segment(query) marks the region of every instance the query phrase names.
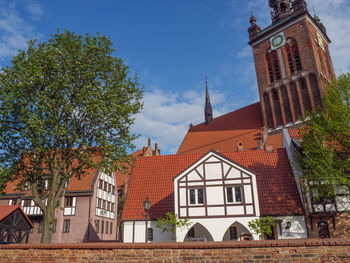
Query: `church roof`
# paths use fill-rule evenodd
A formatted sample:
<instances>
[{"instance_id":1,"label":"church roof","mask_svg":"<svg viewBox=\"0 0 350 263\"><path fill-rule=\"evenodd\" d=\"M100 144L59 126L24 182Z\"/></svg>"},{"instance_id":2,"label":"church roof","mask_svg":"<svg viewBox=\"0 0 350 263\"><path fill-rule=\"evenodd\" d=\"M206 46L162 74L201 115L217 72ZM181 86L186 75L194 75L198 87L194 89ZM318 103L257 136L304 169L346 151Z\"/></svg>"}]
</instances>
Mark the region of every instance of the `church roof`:
<instances>
[{"instance_id":1,"label":"church roof","mask_svg":"<svg viewBox=\"0 0 350 263\"><path fill-rule=\"evenodd\" d=\"M207 153L211 148L221 152L229 152L236 151L238 143L241 142L244 150L253 150L257 149L261 134L261 129L263 125L260 102L258 102L245 107L215 118L208 124L202 123L190 128L178 150L177 154ZM274 148L282 148L282 140L277 139L282 135L277 135L279 136L269 138Z\"/></svg>"},{"instance_id":2,"label":"church roof","mask_svg":"<svg viewBox=\"0 0 350 263\"><path fill-rule=\"evenodd\" d=\"M173 178L175 177L192 164L200 159L205 154L189 154L185 155L171 155L157 156L146 158L140 158L135 163L132 172L130 185L125 202L122 220L144 220L144 212L143 203L147 196L151 202L150 215L152 219L163 217L167 211L174 211L174 192ZM268 153L262 150L222 153L221 154L257 175L257 183L260 209L261 215L288 215L301 214L303 212L298 193L292 177L292 171L286 153L284 149L277 149L272 153Z\"/></svg>"}]
</instances>

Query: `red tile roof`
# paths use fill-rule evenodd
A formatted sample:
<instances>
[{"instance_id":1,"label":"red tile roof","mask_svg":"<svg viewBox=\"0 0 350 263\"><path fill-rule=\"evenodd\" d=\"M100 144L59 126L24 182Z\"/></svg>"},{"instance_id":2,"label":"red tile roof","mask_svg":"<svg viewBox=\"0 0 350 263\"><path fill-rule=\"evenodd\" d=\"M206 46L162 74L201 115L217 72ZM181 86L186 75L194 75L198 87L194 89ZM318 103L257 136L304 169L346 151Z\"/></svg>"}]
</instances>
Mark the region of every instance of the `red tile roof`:
<instances>
[{"instance_id":1,"label":"red tile roof","mask_svg":"<svg viewBox=\"0 0 350 263\"><path fill-rule=\"evenodd\" d=\"M136 161L133 168L129 190L126 199L123 213L122 220L144 220L144 213L143 202L148 196L151 203L150 215L152 219L164 216L167 211L174 211L173 178L199 159L204 155L202 154L191 154L187 155L168 155L145 158L141 158ZM256 174L257 178L259 201L261 215L285 215L302 214L303 212L295 184L294 184L292 172L286 153L284 149L277 149L272 154L261 150L237 152L223 153L223 155Z\"/></svg>"},{"instance_id":2,"label":"red tile roof","mask_svg":"<svg viewBox=\"0 0 350 263\"><path fill-rule=\"evenodd\" d=\"M184 154L205 153L212 149L214 149L220 152L228 152L237 151L237 144L242 141L244 150L256 150L260 140L261 130L263 125L260 102L258 102L253 104L226 114L213 119L207 126L204 122L191 128L190 128L178 150L177 154ZM282 145L282 138L281 141L274 140L273 143L274 148L280 148Z\"/></svg>"},{"instance_id":3,"label":"red tile roof","mask_svg":"<svg viewBox=\"0 0 350 263\"><path fill-rule=\"evenodd\" d=\"M9 205L7 206L0 206L0 221L2 221L4 219L16 210L19 209L20 211L28 222L33 229L34 227L31 221L30 220L19 205Z\"/></svg>"},{"instance_id":4,"label":"red tile roof","mask_svg":"<svg viewBox=\"0 0 350 263\"><path fill-rule=\"evenodd\" d=\"M117 189L121 189L125 187L125 183L129 183L128 182L130 178L131 167L132 168L130 165L126 165L127 168L128 166L129 171L125 173L124 173L120 171L116 171L115 173L116 183ZM137 158L141 156L143 152L143 150L142 149L137 151L131 154L135 158Z\"/></svg>"},{"instance_id":5,"label":"red tile roof","mask_svg":"<svg viewBox=\"0 0 350 263\"><path fill-rule=\"evenodd\" d=\"M302 140L302 136L300 130L301 129L288 129L289 135L290 133L291 138L297 140L297 141Z\"/></svg>"},{"instance_id":6,"label":"red tile roof","mask_svg":"<svg viewBox=\"0 0 350 263\"><path fill-rule=\"evenodd\" d=\"M70 181L66 191L88 191L92 190L93 184L99 168L90 168L85 170L85 174L79 179L77 176L73 176ZM16 189L18 184L21 180L16 180L11 182L8 182L4 191L6 194L19 193L25 194L25 196L32 196L31 190L21 191ZM124 184L125 180L128 180L130 176L130 171L124 174L120 171L116 171L116 181L117 187ZM135 157L139 157L142 153L142 149L132 154ZM94 158L95 162L98 163L100 162L100 157L96 155Z\"/></svg>"}]
</instances>

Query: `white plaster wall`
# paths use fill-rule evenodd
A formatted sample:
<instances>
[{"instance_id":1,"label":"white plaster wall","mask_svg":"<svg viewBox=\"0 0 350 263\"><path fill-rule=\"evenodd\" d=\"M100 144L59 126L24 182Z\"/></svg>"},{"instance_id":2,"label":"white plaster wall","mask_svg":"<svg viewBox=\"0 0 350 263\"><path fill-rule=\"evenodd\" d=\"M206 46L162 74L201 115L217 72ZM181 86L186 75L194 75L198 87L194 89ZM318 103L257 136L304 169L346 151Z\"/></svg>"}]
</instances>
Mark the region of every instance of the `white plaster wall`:
<instances>
[{"instance_id":1,"label":"white plaster wall","mask_svg":"<svg viewBox=\"0 0 350 263\"><path fill-rule=\"evenodd\" d=\"M223 187L221 186L217 187L213 187L207 186L206 189L207 201L207 205L220 205L224 204L224 203L223 196L224 198Z\"/></svg>"},{"instance_id":2,"label":"white plaster wall","mask_svg":"<svg viewBox=\"0 0 350 263\"><path fill-rule=\"evenodd\" d=\"M133 222L131 221L127 221L123 223L123 232L124 242L128 243L131 242L132 242L133 230Z\"/></svg>"},{"instance_id":3,"label":"white plaster wall","mask_svg":"<svg viewBox=\"0 0 350 263\"><path fill-rule=\"evenodd\" d=\"M176 238L177 242L183 242L188 231L191 227L197 223L198 223L204 226L209 232L213 238L214 241L222 241L225 233L230 226L236 221L244 226L249 230L248 223L248 222L257 218L258 217L234 217L236 218L230 217L232 218L217 218L195 219L190 219L191 224L192 223L190 227L186 229L178 229L177 231ZM260 238L252 233L253 239L257 240Z\"/></svg>"},{"instance_id":4,"label":"white plaster wall","mask_svg":"<svg viewBox=\"0 0 350 263\"><path fill-rule=\"evenodd\" d=\"M307 229L305 220L304 216L283 216L279 217L275 217L273 218L282 220L281 225L282 232L281 234L280 229L279 225L276 225L278 239L293 239L304 238L308 238ZM287 222L291 222L291 226L288 230L286 229L287 223Z\"/></svg>"},{"instance_id":5,"label":"white plaster wall","mask_svg":"<svg viewBox=\"0 0 350 263\"><path fill-rule=\"evenodd\" d=\"M205 176L207 180L210 179L220 179L222 178L222 174L221 165L220 163L206 163L205 166ZM217 159L216 161L218 161Z\"/></svg>"},{"instance_id":6,"label":"white plaster wall","mask_svg":"<svg viewBox=\"0 0 350 263\"><path fill-rule=\"evenodd\" d=\"M155 221L148 221L147 224L148 227L153 229L153 241L150 242L170 242L171 240L171 233L167 232L162 233L162 230L156 227L157 222ZM144 221L135 221L135 225L134 242L136 243L145 242L145 228L146 222ZM126 243L132 243L133 241L133 221L128 221L124 222L124 240L122 240Z\"/></svg>"}]
</instances>

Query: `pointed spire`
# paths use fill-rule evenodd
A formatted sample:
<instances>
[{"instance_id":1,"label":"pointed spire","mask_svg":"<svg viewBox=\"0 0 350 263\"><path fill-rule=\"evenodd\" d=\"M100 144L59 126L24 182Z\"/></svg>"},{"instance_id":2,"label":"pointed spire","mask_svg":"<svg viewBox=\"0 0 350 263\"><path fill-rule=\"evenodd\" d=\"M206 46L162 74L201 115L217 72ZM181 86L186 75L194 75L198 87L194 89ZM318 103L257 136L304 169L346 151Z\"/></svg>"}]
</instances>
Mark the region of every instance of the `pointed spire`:
<instances>
[{"instance_id":1,"label":"pointed spire","mask_svg":"<svg viewBox=\"0 0 350 263\"><path fill-rule=\"evenodd\" d=\"M205 107L204 111L205 115L205 124L209 124L213 118L212 113L212 109L210 101L209 93L208 88L207 75L206 77L206 90Z\"/></svg>"},{"instance_id":2,"label":"pointed spire","mask_svg":"<svg viewBox=\"0 0 350 263\"><path fill-rule=\"evenodd\" d=\"M250 22L252 26L256 25L256 19L253 14L253 8L251 8L251 13Z\"/></svg>"}]
</instances>

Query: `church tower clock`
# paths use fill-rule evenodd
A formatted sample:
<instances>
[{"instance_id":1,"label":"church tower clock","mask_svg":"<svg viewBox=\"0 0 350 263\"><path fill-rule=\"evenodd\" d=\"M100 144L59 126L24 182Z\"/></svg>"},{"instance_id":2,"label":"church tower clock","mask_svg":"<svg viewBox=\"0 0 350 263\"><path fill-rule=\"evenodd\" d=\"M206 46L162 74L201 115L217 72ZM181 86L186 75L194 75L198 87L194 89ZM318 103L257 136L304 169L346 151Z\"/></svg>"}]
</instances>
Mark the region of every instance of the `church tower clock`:
<instances>
[{"instance_id":1,"label":"church tower clock","mask_svg":"<svg viewBox=\"0 0 350 263\"><path fill-rule=\"evenodd\" d=\"M255 16L251 16L250 21L251 25L248 30L250 42L253 52L259 91L261 108L264 126L272 130L282 127L296 124L300 118L304 118L307 111L311 111L320 105L324 89L335 77L332 63L328 47L330 40L326 34L326 30L318 17L313 17L309 14L305 0L269 0L269 5L272 9L271 14L272 22L270 26L262 30L256 23Z\"/></svg>"}]
</instances>

